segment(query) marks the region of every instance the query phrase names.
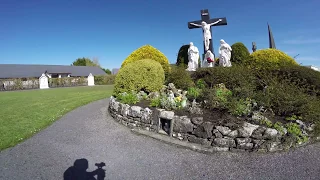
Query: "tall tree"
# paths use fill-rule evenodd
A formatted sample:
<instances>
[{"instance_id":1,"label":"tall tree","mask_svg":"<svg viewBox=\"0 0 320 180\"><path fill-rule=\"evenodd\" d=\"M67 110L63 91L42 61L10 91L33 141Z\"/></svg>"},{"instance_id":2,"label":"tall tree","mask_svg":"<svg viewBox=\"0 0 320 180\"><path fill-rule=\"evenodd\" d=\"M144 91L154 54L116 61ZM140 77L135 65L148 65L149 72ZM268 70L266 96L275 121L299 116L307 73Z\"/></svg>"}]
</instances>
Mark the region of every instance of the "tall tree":
<instances>
[{"instance_id":1,"label":"tall tree","mask_svg":"<svg viewBox=\"0 0 320 180\"><path fill-rule=\"evenodd\" d=\"M100 67L100 64L97 58L93 59L95 60L93 61L88 58L82 57L84 58L79 58L75 60L72 64L74 66L96 66Z\"/></svg>"}]
</instances>

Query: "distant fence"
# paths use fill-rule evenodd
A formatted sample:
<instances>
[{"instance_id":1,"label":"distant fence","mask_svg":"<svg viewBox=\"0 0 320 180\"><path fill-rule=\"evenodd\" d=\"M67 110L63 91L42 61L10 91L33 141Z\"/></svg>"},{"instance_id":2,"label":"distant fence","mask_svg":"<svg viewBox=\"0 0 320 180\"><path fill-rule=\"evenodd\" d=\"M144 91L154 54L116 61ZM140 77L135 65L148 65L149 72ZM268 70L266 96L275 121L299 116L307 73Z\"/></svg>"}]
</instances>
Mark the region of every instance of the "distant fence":
<instances>
[{"instance_id":1,"label":"distant fence","mask_svg":"<svg viewBox=\"0 0 320 180\"><path fill-rule=\"evenodd\" d=\"M36 89L40 89L39 78L18 78L16 79L0 79L0 91L12 91L21 90ZM65 77L61 78L48 78L48 86L49 88L70 87L83 86L87 86L89 85L88 78L86 77ZM98 85L109 85L114 84L115 75L102 75L98 76L94 76L94 79L93 84Z\"/></svg>"}]
</instances>

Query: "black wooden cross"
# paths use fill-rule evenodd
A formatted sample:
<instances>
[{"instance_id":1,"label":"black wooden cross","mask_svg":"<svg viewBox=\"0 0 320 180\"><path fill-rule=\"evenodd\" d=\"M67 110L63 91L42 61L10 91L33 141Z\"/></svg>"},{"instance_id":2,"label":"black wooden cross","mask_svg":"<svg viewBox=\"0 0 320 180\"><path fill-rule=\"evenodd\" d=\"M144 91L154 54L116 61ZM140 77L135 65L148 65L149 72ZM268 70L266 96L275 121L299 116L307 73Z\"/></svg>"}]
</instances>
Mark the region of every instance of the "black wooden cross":
<instances>
[{"instance_id":1,"label":"black wooden cross","mask_svg":"<svg viewBox=\"0 0 320 180\"><path fill-rule=\"evenodd\" d=\"M201 28L202 27L198 27L190 24L190 23L201 24L202 21L204 21L208 24L218 21L220 19L222 19L223 20L218 23L214 25L211 26L216 26L227 25L227 21L225 17L221 18L216 18L210 19L210 17L208 9L205 9L200 11L201 13L201 20L196 21L188 22L188 28L191 29L197 28ZM212 42L212 38L210 41L209 50L214 54L213 44ZM204 50L204 54L206 53L205 50L205 46L203 42ZM210 31L211 33L211 29L210 27ZM212 32L211 35L212 37Z\"/></svg>"}]
</instances>

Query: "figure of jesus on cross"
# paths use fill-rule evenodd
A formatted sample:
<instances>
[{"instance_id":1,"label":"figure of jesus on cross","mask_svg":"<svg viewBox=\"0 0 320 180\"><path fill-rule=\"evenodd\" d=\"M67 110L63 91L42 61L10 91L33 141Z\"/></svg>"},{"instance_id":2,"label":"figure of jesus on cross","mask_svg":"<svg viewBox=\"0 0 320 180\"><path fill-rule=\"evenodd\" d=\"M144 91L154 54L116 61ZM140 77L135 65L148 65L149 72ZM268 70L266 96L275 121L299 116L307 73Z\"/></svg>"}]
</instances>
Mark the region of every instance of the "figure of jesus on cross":
<instances>
[{"instance_id":1,"label":"figure of jesus on cross","mask_svg":"<svg viewBox=\"0 0 320 180\"><path fill-rule=\"evenodd\" d=\"M203 31L204 50L204 55L209 50L212 52L214 52L212 45L212 39L211 30L211 26L214 26L227 25L227 23L226 18L218 18L210 19L209 13L207 9L203 10L201 10L201 20L199 21L188 22L188 28L191 29L195 28L199 28L201 27Z\"/></svg>"},{"instance_id":2,"label":"figure of jesus on cross","mask_svg":"<svg viewBox=\"0 0 320 180\"><path fill-rule=\"evenodd\" d=\"M208 51L209 50L210 40L212 39L211 34L211 26L216 24L222 21L222 19L219 19L218 21L208 24L204 21L201 22L201 25L193 23L190 23L190 24L198 27L202 27L203 31L203 38L205 45L205 51Z\"/></svg>"}]
</instances>

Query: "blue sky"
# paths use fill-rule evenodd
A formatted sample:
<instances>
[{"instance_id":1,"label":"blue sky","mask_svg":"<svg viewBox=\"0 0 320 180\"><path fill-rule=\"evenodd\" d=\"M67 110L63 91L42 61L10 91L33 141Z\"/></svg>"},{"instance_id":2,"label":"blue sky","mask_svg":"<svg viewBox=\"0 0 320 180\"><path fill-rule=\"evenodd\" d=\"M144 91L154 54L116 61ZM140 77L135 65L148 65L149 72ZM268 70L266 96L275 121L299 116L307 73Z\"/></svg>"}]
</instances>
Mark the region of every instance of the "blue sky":
<instances>
[{"instance_id":1,"label":"blue sky","mask_svg":"<svg viewBox=\"0 0 320 180\"><path fill-rule=\"evenodd\" d=\"M249 0L233 1L203 0L95 0L0 0L0 64L50 64L69 65L78 57L98 58L102 67L110 69L120 67L123 60L134 50L146 44L150 44L165 54L171 63L175 63L177 53L181 45L193 42L202 53L203 49L201 29L188 29L187 21L200 20L200 9L209 9L211 18L227 17L228 26L219 26L212 29L215 53L217 53L220 38L224 40L231 45L236 42L243 42L251 52L251 42L256 41L258 49L268 48L268 41L267 22L271 25L277 48L293 56L300 54L296 60L304 65L313 65L320 66L320 0L269 0L265 1Z\"/></svg>"}]
</instances>

